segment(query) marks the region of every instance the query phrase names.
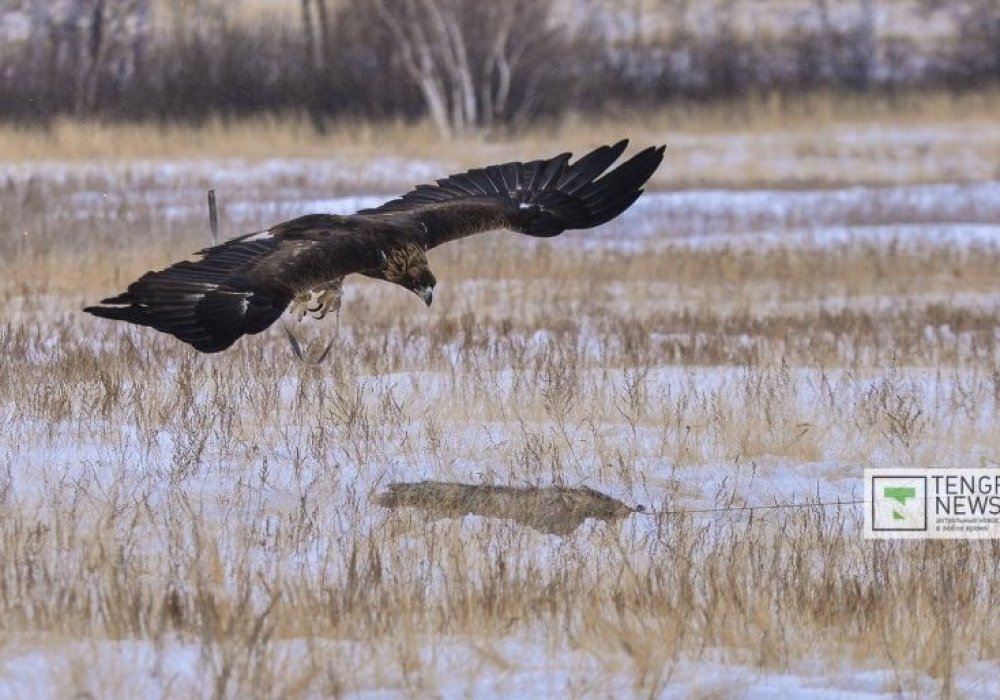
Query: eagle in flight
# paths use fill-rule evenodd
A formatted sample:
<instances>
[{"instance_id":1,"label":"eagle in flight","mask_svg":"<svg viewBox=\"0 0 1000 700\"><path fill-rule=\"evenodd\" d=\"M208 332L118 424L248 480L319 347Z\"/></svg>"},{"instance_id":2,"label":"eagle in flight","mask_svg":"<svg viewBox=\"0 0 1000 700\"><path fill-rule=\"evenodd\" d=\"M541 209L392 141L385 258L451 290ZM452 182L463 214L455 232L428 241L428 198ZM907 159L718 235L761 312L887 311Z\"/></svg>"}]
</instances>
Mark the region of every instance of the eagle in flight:
<instances>
[{"instance_id":1,"label":"eagle in flight","mask_svg":"<svg viewBox=\"0 0 1000 700\"><path fill-rule=\"evenodd\" d=\"M436 280L429 267L425 251L450 241L501 227L536 237L553 237L566 230L596 227L618 216L640 196L644 185L663 160L664 147L648 147L607 173L608 168L624 153L627 141L597 148L571 163L569 152L549 159L494 165L441 179L434 185L422 185L397 199L353 215L311 214L278 224L265 231L243 235L197 252L201 259L180 261L163 270L147 272L122 293L83 310L96 316L148 326L173 335L205 354L225 350L243 335L262 332L278 319L291 303L301 316L307 309L318 318L339 307L343 277L353 272L399 284L430 305Z\"/></svg>"}]
</instances>

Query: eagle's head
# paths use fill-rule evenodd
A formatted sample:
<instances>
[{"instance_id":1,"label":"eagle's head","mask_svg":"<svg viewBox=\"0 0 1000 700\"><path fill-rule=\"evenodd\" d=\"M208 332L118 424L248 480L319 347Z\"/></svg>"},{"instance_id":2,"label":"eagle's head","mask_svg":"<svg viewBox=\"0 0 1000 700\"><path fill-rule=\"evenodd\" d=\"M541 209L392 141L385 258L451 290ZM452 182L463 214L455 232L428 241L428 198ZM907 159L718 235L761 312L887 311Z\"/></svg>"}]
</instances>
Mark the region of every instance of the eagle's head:
<instances>
[{"instance_id":1,"label":"eagle's head","mask_svg":"<svg viewBox=\"0 0 1000 700\"><path fill-rule=\"evenodd\" d=\"M384 253L384 263L381 272L384 279L409 289L423 300L427 306L431 306L436 279L431 271L423 248L415 243L409 243L403 246L394 248Z\"/></svg>"}]
</instances>

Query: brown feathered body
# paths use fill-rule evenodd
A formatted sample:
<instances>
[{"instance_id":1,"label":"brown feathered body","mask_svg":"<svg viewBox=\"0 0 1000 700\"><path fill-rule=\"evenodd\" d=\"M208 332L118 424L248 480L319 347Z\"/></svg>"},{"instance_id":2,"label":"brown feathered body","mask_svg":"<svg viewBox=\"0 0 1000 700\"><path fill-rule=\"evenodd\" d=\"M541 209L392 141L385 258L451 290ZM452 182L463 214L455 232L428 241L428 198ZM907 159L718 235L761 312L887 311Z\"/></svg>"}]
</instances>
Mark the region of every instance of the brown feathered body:
<instances>
[{"instance_id":1,"label":"brown feathered body","mask_svg":"<svg viewBox=\"0 0 1000 700\"><path fill-rule=\"evenodd\" d=\"M647 148L609 172L604 172L624 152L627 140L611 146L602 146L572 163L568 153L545 160L506 163L451 176L414 190L379 207L351 215L311 214L284 222L263 231L240 236L198 252L199 260L177 262L164 270L147 272L120 294L84 310L93 315L148 326L171 334L203 352L223 351L245 334L260 333L277 320L293 300L305 299L312 293L339 289L344 276L357 273L397 284L419 295L429 306L436 281L424 253L437 245L488 230L506 228L535 237L551 237L570 229L591 228L614 218L631 205L662 160L663 148Z\"/></svg>"}]
</instances>

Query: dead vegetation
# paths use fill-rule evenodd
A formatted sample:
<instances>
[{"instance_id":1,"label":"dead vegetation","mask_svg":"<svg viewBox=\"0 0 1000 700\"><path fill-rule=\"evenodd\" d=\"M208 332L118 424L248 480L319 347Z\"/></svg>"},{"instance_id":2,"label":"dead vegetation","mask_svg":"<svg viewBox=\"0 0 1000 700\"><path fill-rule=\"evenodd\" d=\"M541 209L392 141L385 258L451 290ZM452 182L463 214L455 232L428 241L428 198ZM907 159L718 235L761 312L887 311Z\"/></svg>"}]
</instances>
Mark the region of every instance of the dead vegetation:
<instances>
[{"instance_id":1,"label":"dead vegetation","mask_svg":"<svg viewBox=\"0 0 1000 700\"><path fill-rule=\"evenodd\" d=\"M684 202L648 212L595 236L538 243L497 234L436 251L431 263L442 282L431 312L384 284L352 281L346 290L342 330L328 362L318 369L295 364L279 331L251 338L221 356L203 357L165 336L88 319L77 309L143 271L206 242L202 183L192 187L194 206L168 216L163 193L177 183L135 176L123 186L98 173L60 178L53 173L11 179L0 194L0 214L15 234L0 239L6 270L0 291L0 630L0 691L27 696L316 697L375 691L427 695L460 691L513 692L521 673L566 671L559 695L741 692L735 679L708 686L695 669L712 662L757 673L806 673L825 686L851 683L814 667L882 670L882 692L963 695L971 666L1000 658L997 625L999 549L992 542L874 543L861 539L857 507L740 511L742 507L786 501L852 500L864 466L994 465L1000 459L995 277L1000 251L982 236L951 245L933 239L957 227L995 224L995 202L960 190L938 207L881 196L830 206L788 198L786 214L731 214L720 203L710 216ZM501 484L564 495L581 486L612 494L616 502L651 506L642 517L611 503L612 522L590 519L559 537L517 523L528 519L494 486L483 501L439 493L416 496L450 517L430 522L397 517L372 503L394 483ZM248 225L255 212L226 215L226 205L257 197L265 185L248 181L244 192L223 193L223 229ZM818 227L843 222L848 234L841 244L797 235L811 216ZM120 201L81 198L78 192L115 193ZM776 232L765 245L738 236ZM313 197L320 187L304 179L300 196ZM720 246L699 239L733 234ZM737 509L685 516L682 510ZM896 234L864 238L879 226ZM393 502L412 502L397 485Z\"/></svg>"},{"instance_id":2,"label":"dead vegetation","mask_svg":"<svg viewBox=\"0 0 1000 700\"><path fill-rule=\"evenodd\" d=\"M1000 96L995 89L959 95L943 92L885 97L844 95L820 90L786 96L748 97L734 101L668 105L629 115L628 135L635 144L668 143L668 165L655 176L655 187L792 188L898 184L906 182L973 182L995 180L1000 154L1000 131L993 116L1000 108ZM576 152L623 137L620 118L570 114L557 120L541 121L502 142L471 134L456 139L443 139L428 122L385 119L372 122L350 118L331 123L319 134L307 119L288 116L206 120L195 127L165 123L109 124L98 120L56 119L45 128L0 124L0 160L118 161L157 159L242 158L254 164L276 156L335 161L340 167L327 178L324 194L358 190L358 170L380 155L433 161L432 175L530 154L549 154L553 143ZM378 180L361 182L366 193L384 187L387 193L415 184L403 168L385 168ZM179 186L196 186L194 177Z\"/></svg>"}]
</instances>

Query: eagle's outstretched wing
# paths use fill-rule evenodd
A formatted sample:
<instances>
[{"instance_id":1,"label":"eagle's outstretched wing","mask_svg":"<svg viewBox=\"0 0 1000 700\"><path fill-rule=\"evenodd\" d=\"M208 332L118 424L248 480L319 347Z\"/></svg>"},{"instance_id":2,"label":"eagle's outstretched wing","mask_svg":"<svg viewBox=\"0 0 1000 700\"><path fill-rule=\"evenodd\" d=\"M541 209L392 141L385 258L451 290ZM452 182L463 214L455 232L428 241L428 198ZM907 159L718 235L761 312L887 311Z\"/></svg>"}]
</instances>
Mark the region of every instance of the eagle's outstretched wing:
<instances>
[{"instance_id":1,"label":"eagle's outstretched wing","mask_svg":"<svg viewBox=\"0 0 1000 700\"><path fill-rule=\"evenodd\" d=\"M624 152L629 141L623 140L613 145L600 147L570 164L571 153L564 153L550 159L527 162L512 162L469 171L438 180L436 185L420 185L411 192L375 208L358 211L360 215L388 215L397 213L419 225L426 248L487 230L506 228L537 237L555 236L568 229L592 228L618 216L640 196L643 186L663 160L664 147L649 147L609 172L604 173Z\"/></svg>"},{"instance_id":2,"label":"eagle's outstretched wing","mask_svg":"<svg viewBox=\"0 0 1000 700\"><path fill-rule=\"evenodd\" d=\"M178 262L163 270L148 272L127 287L126 292L83 310L96 316L148 326L173 335L203 352L217 352L228 348L242 335L262 332L279 318L300 288L302 279L315 275L303 266L322 267L331 278L371 266L371 256L378 256L378 250L368 255L352 237L338 236L343 218L321 214L306 216L279 224L267 231L243 235L198 252L199 259Z\"/></svg>"}]
</instances>

